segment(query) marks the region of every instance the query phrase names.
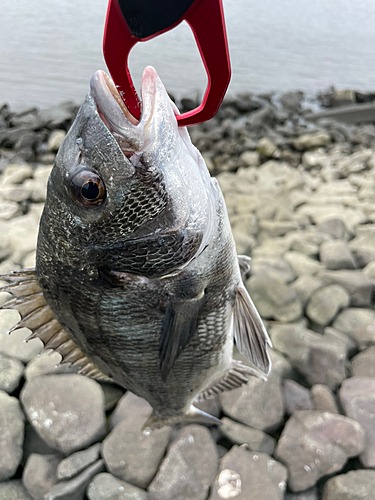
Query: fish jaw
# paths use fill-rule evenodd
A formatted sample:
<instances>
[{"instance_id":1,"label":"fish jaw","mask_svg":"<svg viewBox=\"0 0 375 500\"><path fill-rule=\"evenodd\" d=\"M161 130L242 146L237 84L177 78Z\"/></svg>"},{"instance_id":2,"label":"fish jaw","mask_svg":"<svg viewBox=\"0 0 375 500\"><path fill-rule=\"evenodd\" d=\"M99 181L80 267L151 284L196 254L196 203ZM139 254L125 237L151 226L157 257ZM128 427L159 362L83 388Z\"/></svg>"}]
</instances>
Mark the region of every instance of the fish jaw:
<instances>
[{"instance_id":1,"label":"fish jaw","mask_svg":"<svg viewBox=\"0 0 375 500\"><path fill-rule=\"evenodd\" d=\"M140 121L133 117L127 108L111 79L102 71L97 71L93 76L90 83L90 95L95 99L99 115L119 144L125 155L143 152L158 143L158 153L160 157L159 137L161 132L164 140L164 150L170 152L172 146L178 142L178 127L175 115L179 113L169 97L154 67L149 66L143 71L141 88L142 112Z\"/></svg>"}]
</instances>

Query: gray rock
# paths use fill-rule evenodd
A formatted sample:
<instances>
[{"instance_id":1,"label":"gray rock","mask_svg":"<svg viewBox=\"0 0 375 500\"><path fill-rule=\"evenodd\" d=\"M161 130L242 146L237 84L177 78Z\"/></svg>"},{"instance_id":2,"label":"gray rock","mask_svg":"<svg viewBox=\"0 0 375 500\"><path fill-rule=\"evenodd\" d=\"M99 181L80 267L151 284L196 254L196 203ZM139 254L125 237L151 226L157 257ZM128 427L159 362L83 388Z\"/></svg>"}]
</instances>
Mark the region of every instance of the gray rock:
<instances>
[{"instance_id":1,"label":"gray rock","mask_svg":"<svg viewBox=\"0 0 375 500\"><path fill-rule=\"evenodd\" d=\"M64 454L68 454L88 446L98 440L105 434L106 426L104 408L104 397L103 392L99 384L93 380L79 375L66 374L46 375L33 378L26 383L21 393L21 400L29 420L42 439L50 446L60 451Z\"/></svg>"},{"instance_id":2,"label":"gray rock","mask_svg":"<svg viewBox=\"0 0 375 500\"><path fill-rule=\"evenodd\" d=\"M259 228L267 233L272 237L282 236L291 231L294 231L298 229L298 222L291 220L269 220L262 218L259 222Z\"/></svg>"},{"instance_id":3,"label":"gray rock","mask_svg":"<svg viewBox=\"0 0 375 500\"><path fill-rule=\"evenodd\" d=\"M50 152L57 152L61 145L66 135L66 134L65 130L55 130L53 131L52 131L48 139L47 147L47 151Z\"/></svg>"},{"instance_id":4,"label":"gray rock","mask_svg":"<svg viewBox=\"0 0 375 500\"><path fill-rule=\"evenodd\" d=\"M246 166L251 167L255 167L259 165L260 161L259 157L259 153L255 151L244 151L240 156L240 161L244 163Z\"/></svg>"},{"instance_id":5,"label":"gray rock","mask_svg":"<svg viewBox=\"0 0 375 500\"><path fill-rule=\"evenodd\" d=\"M277 146L268 138L264 137L259 140L257 148L257 152L261 155L270 158L275 154L277 150Z\"/></svg>"},{"instance_id":6,"label":"gray rock","mask_svg":"<svg viewBox=\"0 0 375 500\"><path fill-rule=\"evenodd\" d=\"M28 459L28 456L34 453L45 455L52 455L56 454L56 450L48 446L46 442L39 436L31 425L26 425L25 429L24 448L24 460Z\"/></svg>"},{"instance_id":7,"label":"gray rock","mask_svg":"<svg viewBox=\"0 0 375 500\"><path fill-rule=\"evenodd\" d=\"M114 475L119 478L142 488L146 488L154 476L158 468L167 446L171 433L171 428L167 426L150 432L142 432L141 428L145 421L139 418L138 421L125 419L119 422L103 442L102 455L105 461L107 469Z\"/></svg>"},{"instance_id":8,"label":"gray rock","mask_svg":"<svg viewBox=\"0 0 375 500\"><path fill-rule=\"evenodd\" d=\"M1 176L1 185L16 184L21 184L25 180L29 178L33 177L33 170L30 165L26 164L12 164L7 167L4 171Z\"/></svg>"},{"instance_id":9,"label":"gray rock","mask_svg":"<svg viewBox=\"0 0 375 500\"><path fill-rule=\"evenodd\" d=\"M251 277L246 283L248 290L260 314L264 318L269 319L273 318L283 322L289 322L298 319L302 313L302 308L296 293L292 288L288 287L276 279L261 275Z\"/></svg>"},{"instance_id":10,"label":"gray rock","mask_svg":"<svg viewBox=\"0 0 375 500\"><path fill-rule=\"evenodd\" d=\"M211 483L217 471L218 463L218 453L214 442L208 429L202 426L196 425L190 425L180 430L176 438L169 448L166 456L148 489L150 500L205 500Z\"/></svg>"},{"instance_id":11,"label":"gray rock","mask_svg":"<svg viewBox=\"0 0 375 500\"><path fill-rule=\"evenodd\" d=\"M370 306L372 302L373 285L363 273L359 271L344 270L332 271L325 270L319 272L317 276L323 283L324 285L337 284L346 289L350 295L351 305L357 307L363 307Z\"/></svg>"},{"instance_id":12,"label":"gray rock","mask_svg":"<svg viewBox=\"0 0 375 500\"><path fill-rule=\"evenodd\" d=\"M251 274L252 276L264 274L281 282L285 284L291 282L296 278L288 263L284 260L280 258L270 257L265 256L263 257L256 257L251 260Z\"/></svg>"},{"instance_id":13,"label":"gray rock","mask_svg":"<svg viewBox=\"0 0 375 500\"><path fill-rule=\"evenodd\" d=\"M322 500L373 500L375 497L375 470L352 470L345 474L339 475L332 478L327 481L324 487Z\"/></svg>"},{"instance_id":14,"label":"gray rock","mask_svg":"<svg viewBox=\"0 0 375 500\"><path fill-rule=\"evenodd\" d=\"M296 411L305 410L312 410L313 408L309 390L299 384L293 380L284 380L283 390L284 398L286 414L291 415Z\"/></svg>"},{"instance_id":15,"label":"gray rock","mask_svg":"<svg viewBox=\"0 0 375 500\"><path fill-rule=\"evenodd\" d=\"M313 488L303 492L297 493L287 493L285 497L285 500L319 500L317 488Z\"/></svg>"},{"instance_id":16,"label":"gray rock","mask_svg":"<svg viewBox=\"0 0 375 500\"><path fill-rule=\"evenodd\" d=\"M337 317L333 325L334 328L350 336L358 345L361 350L365 349L370 345L375 343L375 313L372 309L356 308L348 308L340 313Z\"/></svg>"},{"instance_id":17,"label":"gray rock","mask_svg":"<svg viewBox=\"0 0 375 500\"><path fill-rule=\"evenodd\" d=\"M148 498L147 493L143 490L130 484L120 480L109 473L99 473L90 484L87 490L87 495L90 500L147 500Z\"/></svg>"},{"instance_id":18,"label":"gray rock","mask_svg":"<svg viewBox=\"0 0 375 500\"><path fill-rule=\"evenodd\" d=\"M325 385L321 384L315 384L311 389L310 393L313 406L316 410L321 411L334 413L338 414L339 412L336 401L336 399L333 393L330 388Z\"/></svg>"},{"instance_id":19,"label":"gray rock","mask_svg":"<svg viewBox=\"0 0 375 500\"><path fill-rule=\"evenodd\" d=\"M363 234L359 235L355 238L349 242L349 247L354 257L356 267L362 268L368 265L371 261L375 260L375 233L368 232Z\"/></svg>"},{"instance_id":20,"label":"gray rock","mask_svg":"<svg viewBox=\"0 0 375 500\"><path fill-rule=\"evenodd\" d=\"M329 145L331 141L330 135L328 133L319 131L314 133L302 135L296 139L293 143L293 145L296 149L300 151L304 151L309 149L316 148Z\"/></svg>"},{"instance_id":21,"label":"gray rock","mask_svg":"<svg viewBox=\"0 0 375 500\"><path fill-rule=\"evenodd\" d=\"M346 348L342 342L316 333L301 326L287 325L276 325L270 330L271 339L275 348L285 355L296 369L305 376L307 382L312 385L319 383L325 384L334 389L345 379L346 375L345 365L346 361Z\"/></svg>"},{"instance_id":22,"label":"gray rock","mask_svg":"<svg viewBox=\"0 0 375 500\"><path fill-rule=\"evenodd\" d=\"M284 413L284 407L282 393L280 383L280 377L276 374L272 372L266 382L256 377L251 378L247 384L242 386L237 389L220 394L220 400L223 411L226 415L242 423L259 430L266 431L270 431L275 429L279 426L283 419Z\"/></svg>"},{"instance_id":23,"label":"gray rock","mask_svg":"<svg viewBox=\"0 0 375 500\"><path fill-rule=\"evenodd\" d=\"M340 401L346 415L360 423L366 431L365 447L363 452L360 456L361 461L365 467L375 467L375 427L374 423L375 419L375 379L367 377L353 377L344 381L340 390Z\"/></svg>"},{"instance_id":24,"label":"gray rock","mask_svg":"<svg viewBox=\"0 0 375 500\"><path fill-rule=\"evenodd\" d=\"M0 483L0 500L34 500L30 496L20 480L13 480L9 481Z\"/></svg>"},{"instance_id":25,"label":"gray rock","mask_svg":"<svg viewBox=\"0 0 375 500\"><path fill-rule=\"evenodd\" d=\"M324 266L318 261L313 259L302 253L294 251L289 251L284 254L284 258L289 264L296 275L296 276L309 275L314 275L318 273Z\"/></svg>"},{"instance_id":26,"label":"gray rock","mask_svg":"<svg viewBox=\"0 0 375 500\"><path fill-rule=\"evenodd\" d=\"M6 332L15 325L19 319L19 314L14 310L2 310L0 316L0 353L12 358L17 359L22 362L26 363L39 354L43 347L42 342L38 339L34 339L26 343L25 341L30 335L30 330L24 328L13 331L10 335Z\"/></svg>"},{"instance_id":27,"label":"gray rock","mask_svg":"<svg viewBox=\"0 0 375 500\"><path fill-rule=\"evenodd\" d=\"M313 292L321 288L322 284L317 278L312 276L306 275L302 275L290 285L296 291L298 298L303 306L307 303Z\"/></svg>"},{"instance_id":28,"label":"gray rock","mask_svg":"<svg viewBox=\"0 0 375 500\"><path fill-rule=\"evenodd\" d=\"M321 244L320 249L320 260L324 263L327 268L332 270L345 269L355 269L356 267L355 262L353 256L345 242L341 240L334 240L332 241L326 241Z\"/></svg>"},{"instance_id":29,"label":"gray rock","mask_svg":"<svg viewBox=\"0 0 375 500\"><path fill-rule=\"evenodd\" d=\"M54 485L50 491L45 495L43 500L84 500L86 488L94 477L105 470L103 459L98 461L91 465L77 476L67 481L61 481Z\"/></svg>"},{"instance_id":30,"label":"gray rock","mask_svg":"<svg viewBox=\"0 0 375 500\"><path fill-rule=\"evenodd\" d=\"M78 371L78 369L73 367L67 363L68 364L61 364L61 355L57 352L50 351L46 351L38 355L29 362L26 367L24 373L25 378L27 381L35 377L42 375L64 373L73 373Z\"/></svg>"},{"instance_id":31,"label":"gray rock","mask_svg":"<svg viewBox=\"0 0 375 500\"><path fill-rule=\"evenodd\" d=\"M33 500L44 500L44 495L50 491L57 481L56 476L56 471L60 458L56 455L43 455L32 453L28 458L23 473L23 483Z\"/></svg>"},{"instance_id":32,"label":"gray rock","mask_svg":"<svg viewBox=\"0 0 375 500\"><path fill-rule=\"evenodd\" d=\"M16 359L5 356L0 353L0 389L8 393L12 393L19 385L24 369L24 365Z\"/></svg>"},{"instance_id":33,"label":"gray rock","mask_svg":"<svg viewBox=\"0 0 375 500\"><path fill-rule=\"evenodd\" d=\"M314 485L321 477L341 470L348 458L358 455L364 448L365 433L362 427L355 421L340 415L336 415L328 412L310 411L297 412L287 421L276 448L275 457L285 464L288 469L288 477L290 489L295 492L304 490Z\"/></svg>"},{"instance_id":34,"label":"gray rock","mask_svg":"<svg viewBox=\"0 0 375 500\"><path fill-rule=\"evenodd\" d=\"M19 402L16 398L9 396L6 392L0 391L0 475L0 482L12 477L15 473L22 459L22 448L24 436L24 416L21 410Z\"/></svg>"},{"instance_id":35,"label":"gray rock","mask_svg":"<svg viewBox=\"0 0 375 500\"><path fill-rule=\"evenodd\" d=\"M239 445L246 444L248 450L263 452L272 455L276 445L275 439L261 431L236 422L226 417L221 418L222 424L219 428L220 433L228 439L234 444Z\"/></svg>"},{"instance_id":36,"label":"gray rock","mask_svg":"<svg viewBox=\"0 0 375 500\"><path fill-rule=\"evenodd\" d=\"M79 451L67 457L60 462L57 467L56 476L58 480L62 480L69 479L75 476L87 467L99 459L101 445L102 444L98 443L85 450Z\"/></svg>"},{"instance_id":37,"label":"gray rock","mask_svg":"<svg viewBox=\"0 0 375 500\"><path fill-rule=\"evenodd\" d=\"M353 357L351 361L351 369L353 377L370 377L375 378L375 345L371 347Z\"/></svg>"},{"instance_id":38,"label":"gray rock","mask_svg":"<svg viewBox=\"0 0 375 500\"><path fill-rule=\"evenodd\" d=\"M229 452L220 460L219 472L211 489L211 494L208 500L219 500L235 498L238 500L283 500L286 487L287 472L285 467L265 453L252 452L243 447L233 446Z\"/></svg>"},{"instance_id":39,"label":"gray rock","mask_svg":"<svg viewBox=\"0 0 375 500\"><path fill-rule=\"evenodd\" d=\"M218 395L214 397L211 397L202 401L198 402L194 402L194 406L203 411L209 414L218 418L219 418L221 413L221 409Z\"/></svg>"},{"instance_id":40,"label":"gray rock","mask_svg":"<svg viewBox=\"0 0 375 500\"><path fill-rule=\"evenodd\" d=\"M375 284L375 260L371 262L363 269L363 273Z\"/></svg>"},{"instance_id":41,"label":"gray rock","mask_svg":"<svg viewBox=\"0 0 375 500\"><path fill-rule=\"evenodd\" d=\"M346 350L348 357L352 356L358 352L358 348L356 342L350 337L344 333L334 328L330 327L326 327L324 330L324 334L326 338L331 339L335 341L341 342Z\"/></svg>"},{"instance_id":42,"label":"gray rock","mask_svg":"<svg viewBox=\"0 0 375 500\"><path fill-rule=\"evenodd\" d=\"M144 422L152 413L152 407L146 400L137 396L129 391L122 396L122 397L117 404L109 420L110 429L112 429L121 421L126 420L129 427L136 427L141 419Z\"/></svg>"},{"instance_id":43,"label":"gray rock","mask_svg":"<svg viewBox=\"0 0 375 500\"><path fill-rule=\"evenodd\" d=\"M340 310L348 306L350 301L349 293L344 288L339 285L330 285L319 289L313 292L307 304L306 314L316 325L323 326L330 324Z\"/></svg>"},{"instance_id":44,"label":"gray rock","mask_svg":"<svg viewBox=\"0 0 375 500\"><path fill-rule=\"evenodd\" d=\"M344 222L339 218L331 218L324 221L317 225L317 231L329 234L331 237L338 239L345 239L347 232Z\"/></svg>"}]
</instances>

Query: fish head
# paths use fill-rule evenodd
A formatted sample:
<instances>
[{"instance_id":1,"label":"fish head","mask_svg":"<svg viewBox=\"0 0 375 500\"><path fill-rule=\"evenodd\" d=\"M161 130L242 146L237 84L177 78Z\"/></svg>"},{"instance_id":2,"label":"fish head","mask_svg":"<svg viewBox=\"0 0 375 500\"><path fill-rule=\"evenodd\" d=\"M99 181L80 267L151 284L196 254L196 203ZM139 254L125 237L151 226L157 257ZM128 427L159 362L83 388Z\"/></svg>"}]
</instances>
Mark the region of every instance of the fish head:
<instances>
[{"instance_id":1,"label":"fish head","mask_svg":"<svg viewBox=\"0 0 375 500\"><path fill-rule=\"evenodd\" d=\"M139 122L131 115L109 77L102 71L96 72L92 78L89 93L79 111L76 119L60 148L48 183L46 203L40 226L38 249L48 245L48 253L74 267L95 269L104 268L150 276L167 274L181 268L203 249L213 226L214 192L209 173L199 152L191 143L187 130L178 126L176 118L178 110L169 97L154 68L148 67L144 72L141 85L142 113ZM146 254L155 256L154 261L150 268ZM177 247L184 247L183 255L176 256ZM160 266L160 259L166 261Z\"/></svg>"}]
</instances>

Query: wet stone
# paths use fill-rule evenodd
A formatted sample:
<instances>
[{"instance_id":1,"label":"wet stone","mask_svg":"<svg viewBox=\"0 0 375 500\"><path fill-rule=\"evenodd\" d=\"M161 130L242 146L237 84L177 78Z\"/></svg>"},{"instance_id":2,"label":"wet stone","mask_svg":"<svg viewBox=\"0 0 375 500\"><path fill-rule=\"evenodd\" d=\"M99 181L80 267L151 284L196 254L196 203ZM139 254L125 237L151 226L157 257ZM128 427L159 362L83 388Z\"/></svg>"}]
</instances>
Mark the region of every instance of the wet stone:
<instances>
[{"instance_id":1,"label":"wet stone","mask_svg":"<svg viewBox=\"0 0 375 500\"><path fill-rule=\"evenodd\" d=\"M375 311L371 309L359 308L348 308L339 314L333 324L334 328L350 336L358 345L361 350L365 349L370 345L375 343Z\"/></svg>"},{"instance_id":2,"label":"wet stone","mask_svg":"<svg viewBox=\"0 0 375 500\"><path fill-rule=\"evenodd\" d=\"M150 500L205 500L211 483L217 471L218 463L218 452L215 444L208 429L202 426L196 425L189 425L180 430L176 438L169 447L167 454L150 486L148 490Z\"/></svg>"},{"instance_id":3,"label":"wet stone","mask_svg":"<svg viewBox=\"0 0 375 500\"><path fill-rule=\"evenodd\" d=\"M93 380L79 375L66 374L58 375L44 375L33 378L26 383L21 393L21 400L28 418L36 431L46 443L64 454L68 454L86 447L100 439L105 434L106 426L104 408L104 397L103 392L99 384Z\"/></svg>"},{"instance_id":4,"label":"wet stone","mask_svg":"<svg viewBox=\"0 0 375 500\"><path fill-rule=\"evenodd\" d=\"M366 432L365 446L363 452L360 456L361 461L365 467L375 467L375 427L374 423L375 419L375 379L367 377L353 377L344 381L340 390L340 401L346 415L360 423Z\"/></svg>"},{"instance_id":5,"label":"wet stone","mask_svg":"<svg viewBox=\"0 0 375 500\"><path fill-rule=\"evenodd\" d=\"M0 480L1 482L12 477L15 473L21 461L23 452L22 448L24 437L24 416L21 410L19 402L16 398L10 396L6 393L0 390Z\"/></svg>"},{"instance_id":6,"label":"wet stone","mask_svg":"<svg viewBox=\"0 0 375 500\"><path fill-rule=\"evenodd\" d=\"M110 428L112 429L121 421L126 420L129 427L137 427L140 420L144 421L152 414L152 408L146 400L137 396L128 390L121 398L117 404L115 409L111 415L109 421Z\"/></svg>"},{"instance_id":7,"label":"wet stone","mask_svg":"<svg viewBox=\"0 0 375 500\"><path fill-rule=\"evenodd\" d=\"M319 411L327 411L333 413L339 413L335 397L332 391L325 385L321 384L317 384L312 387L310 392L311 396L312 403L314 408Z\"/></svg>"},{"instance_id":8,"label":"wet stone","mask_svg":"<svg viewBox=\"0 0 375 500\"><path fill-rule=\"evenodd\" d=\"M219 471L212 486L209 500L225 500L233 498L237 500L283 500L286 487L287 472L285 467L265 453L253 452L248 450L244 447L233 446L229 452L220 460Z\"/></svg>"},{"instance_id":9,"label":"wet stone","mask_svg":"<svg viewBox=\"0 0 375 500\"><path fill-rule=\"evenodd\" d=\"M313 408L309 390L299 384L293 380L284 380L283 390L286 414L291 415L296 411L305 410L312 410Z\"/></svg>"},{"instance_id":10,"label":"wet stone","mask_svg":"<svg viewBox=\"0 0 375 500\"><path fill-rule=\"evenodd\" d=\"M346 347L341 340L318 334L301 326L289 325L279 325L271 328L270 333L274 348L282 353L289 359L291 363L305 378L310 385L321 383L327 385L334 390L346 377Z\"/></svg>"},{"instance_id":11,"label":"wet stone","mask_svg":"<svg viewBox=\"0 0 375 500\"><path fill-rule=\"evenodd\" d=\"M50 491L45 495L43 500L84 500L86 488L94 477L99 473L104 472L105 468L103 460L99 460L91 465L77 476L69 480L61 481L54 485Z\"/></svg>"},{"instance_id":12,"label":"wet stone","mask_svg":"<svg viewBox=\"0 0 375 500\"><path fill-rule=\"evenodd\" d=\"M8 393L12 393L18 387L24 370L24 366L19 360L5 356L0 353L0 389Z\"/></svg>"},{"instance_id":13,"label":"wet stone","mask_svg":"<svg viewBox=\"0 0 375 500\"><path fill-rule=\"evenodd\" d=\"M350 302L351 306L360 307L366 307L372 304L373 285L363 273L359 271L345 270L332 271L328 270L324 270L319 272L317 276L323 283L324 285L337 284L341 286L347 290L350 296Z\"/></svg>"},{"instance_id":14,"label":"wet stone","mask_svg":"<svg viewBox=\"0 0 375 500\"><path fill-rule=\"evenodd\" d=\"M288 477L290 489L295 492L304 490L315 485L318 480L325 475L341 470L348 458L358 455L363 449L365 436L362 426L349 418L327 412L311 411L304 411L295 413L287 422L279 440L274 456L288 467Z\"/></svg>"},{"instance_id":15,"label":"wet stone","mask_svg":"<svg viewBox=\"0 0 375 500\"><path fill-rule=\"evenodd\" d=\"M222 424L219 428L220 433L234 444L239 445L246 444L248 450L263 452L272 455L274 451L276 443L275 439L263 432L232 420L226 417L221 418Z\"/></svg>"},{"instance_id":16,"label":"wet stone","mask_svg":"<svg viewBox=\"0 0 375 500\"><path fill-rule=\"evenodd\" d=\"M10 480L12 481L0 482L0 500L34 500L28 493L23 484L21 480Z\"/></svg>"},{"instance_id":17,"label":"wet stone","mask_svg":"<svg viewBox=\"0 0 375 500\"><path fill-rule=\"evenodd\" d=\"M44 500L44 495L49 492L56 483L56 472L57 466L60 460L60 457L56 455L42 455L34 453L28 457L23 474L23 483L33 500Z\"/></svg>"},{"instance_id":18,"label":"wet stone","mask_svg":"<svg viewBox=\"0 0 375 500\"><path fill-rule=\"evenodd\" d=\"M285 500L319 500L317 488L313 488L303 492L297 493L287 493L285 497Z\"/></svg>"},{"instance_id":19,"label":"wet stone","mask_svg":"<svg viewBox=\"0 0 375 500\"><path fill-rule=\"evenodd\" d=\"M267 382L253 376L247 384L243 385L237 389L220 394L220 400L223 411L226 415L244 424L259 430L266 431L271 431L277 428L283 420L284 412L284 406L279 376L271 372Z\"/></svg>"},{"instance_id":20,"label":"wet stone","mask_svg":"<svg viewBox=\"0 0 375 500\"><path fill-rule=\"evenodd\" d=\"M262 318L271 319L275 319L284 322L294 321L300 317L302 313L302 308L295 291L290 287L288 287L276 279L261 275L251 277L246 283L247 288Z\"/></svg>"},{"instance_id":21,"label":"wet stone","mask_svg":"<svg viewBox=\"0 0 375 500\"><path fill-rule=\"evenodd\" d=\"M296 291L298 298L303 306L307 303L313 293L320 288L321 288L322 284L317 278L313 276L303 275L296 279L290 286Z\"/></svg>"},{"instance_id":22,"label":"wet stone","mask_svg":"<svg viewBox=\"0 0 375 500\"><path fill-rule=\"evenodd\" d=\"M320 259L325 265L329 269L335 270L340 269L355 269L356 267L353 256L345 242L340 240L336 240L332 241L327 241L322 243L320 247Z\"/></svg>"},{"instance_id":23,"label":"wet stone","mask_svg":"<svg viewBox=\"0 0 375 500\"><path fill-rule=\"evenodd\" d=\"M341 309L349 305L350 299L348 292L342 287L338 285L330 285L315 291L311 296L307 304L306 314L316 325L325 326L331 323Z\"/></svg>"},{"instance_id":24,"label":"wet stone","mask_svg":"<svg viewBox=\"0 0 375 500\"><path fill-rule=\"evenodd\" d=\"M375 497L375 470L353 470L345 474L339 475L332 478L327 481L324 487L322 500L373 500Z\"/></svg>"},{"instance_id":25,"label":"wet stone","mask_svg":"<svg viewBox=\"0 0 375 500\"><path fill-rule=\"evenodd\" d=\"M171 433L171 428L167 426L148 432L143 432L141 429L146 419L137 421L131 420L126 420L120 421L103 442L102 455L105 461L106 467L112 474L121 479L142 488L146 488L154 476L159 466L166 449Z\"/></svg>"},{"instance_id":26,"label":"wet stone","mask_svg":"<svg viewBox=\"0 0 375 500\"><path fill-rule=\"evenodd\" d=\"M126 482L120 480L111 474L107 473L101 473L96 476L90 484L87 490L87 495L90 500L148 500L147 493L143 490Z\"/></svg>"},{"instance_id":27,"label":"wet stone","mask_svg":"<svg viewBox=\"0 0 375 500\"><path fill-rule=\"evenodd\" d=\"M362 352L353 357L351 361L351 372L354 377L370 377L375 378L375 345L370 347Z\"/></svg>"},{"instance_id":28,"label":"wet stone","mask_svg":"<svg viewBox=\"0 0 375 500\"><path fill-rule=\"evenodd\" d=\"M56 475L57 479L60 480L70 479L70 478L75 476L87 467L94 462L99 459L101 445L102 444L98 443L85 450L79 451L67 457L61 461L58 465Z\"/></svg>"}]
</instances>

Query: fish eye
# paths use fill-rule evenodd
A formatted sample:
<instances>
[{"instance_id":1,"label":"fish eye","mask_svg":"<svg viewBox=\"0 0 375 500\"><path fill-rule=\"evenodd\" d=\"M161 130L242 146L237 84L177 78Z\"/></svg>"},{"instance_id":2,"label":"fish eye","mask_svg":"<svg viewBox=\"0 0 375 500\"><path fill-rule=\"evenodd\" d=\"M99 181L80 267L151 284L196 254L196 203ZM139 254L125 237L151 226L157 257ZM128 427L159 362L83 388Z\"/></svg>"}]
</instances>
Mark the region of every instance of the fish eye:
<instances>
[{"instance_id":1,"label":"fish eye","mask_svg":"<svg viewBox=\"0 0 375 500\"><path fill-rule=\"evenodd\" d=\"M72 198L76 204L86 208L95 208L101 205L105 198L106 191L105 186L101 178L96 173L86 170L82 170L73 176L70 181L70 189Z\"/></svg>"}]
</instances>

